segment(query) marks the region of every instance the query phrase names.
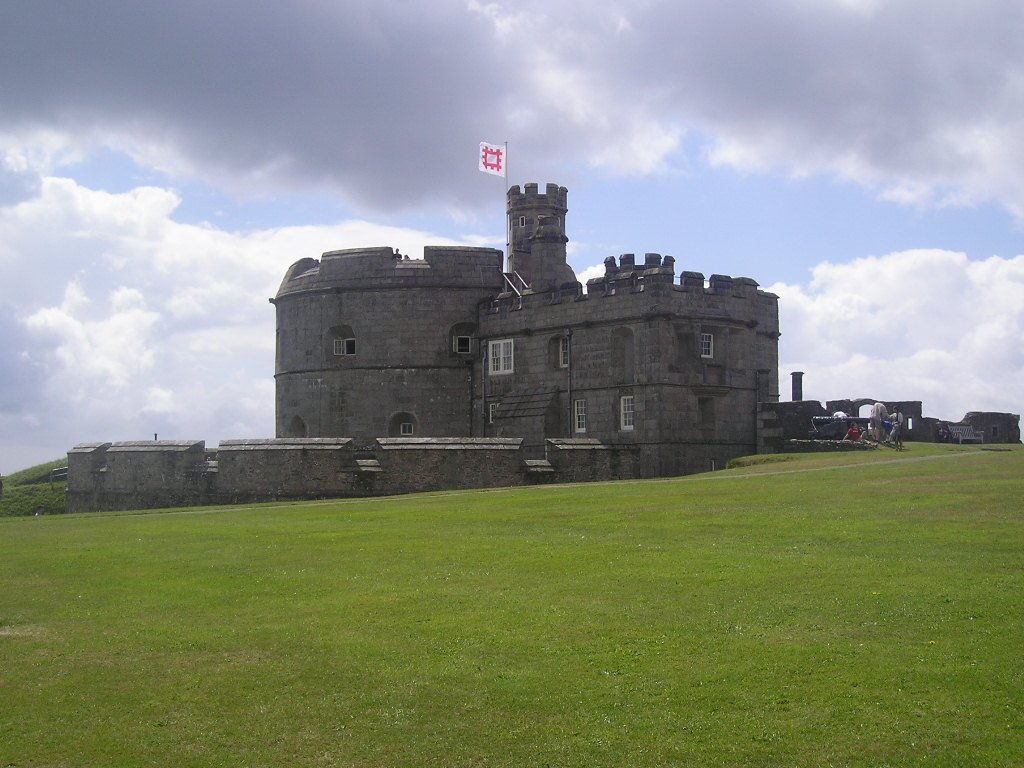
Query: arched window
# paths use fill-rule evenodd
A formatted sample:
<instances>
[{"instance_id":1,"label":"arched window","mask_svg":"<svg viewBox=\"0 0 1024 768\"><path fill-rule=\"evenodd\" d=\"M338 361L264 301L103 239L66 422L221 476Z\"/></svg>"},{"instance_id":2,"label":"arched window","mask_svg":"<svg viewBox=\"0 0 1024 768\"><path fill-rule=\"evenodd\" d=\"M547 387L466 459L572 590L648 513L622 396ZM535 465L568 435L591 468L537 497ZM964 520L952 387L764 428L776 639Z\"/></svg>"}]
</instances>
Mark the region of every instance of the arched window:
<instances>
[{"instance_id":1,"label":"arched window","mask_svg":"<svg viewBox=\"0 0 1024 768\"><path fill-rule=\"evenodd\" d=\"M307 437L307 427L303 419L296 414L288 423L283 437L296 438L302 438Z\"/></svg>"},{"instance_id":2,"label":"arched window","mask_svg":"<svg viewBox=\"0 0 1024 768\"><path fill-rule=\"evenodd\" d=\"M407 437L418 436L418 421L414 414L407 412L398 412L391 416L388 423L388 437Z\"/></svg>"}]
</instances>

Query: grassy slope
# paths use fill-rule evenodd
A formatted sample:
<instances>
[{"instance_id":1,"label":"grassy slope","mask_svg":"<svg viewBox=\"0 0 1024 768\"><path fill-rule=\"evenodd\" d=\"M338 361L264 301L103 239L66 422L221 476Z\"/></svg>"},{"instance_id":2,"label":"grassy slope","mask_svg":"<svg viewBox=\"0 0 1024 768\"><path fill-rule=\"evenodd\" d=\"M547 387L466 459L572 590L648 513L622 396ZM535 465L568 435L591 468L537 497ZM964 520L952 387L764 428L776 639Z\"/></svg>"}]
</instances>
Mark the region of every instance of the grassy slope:
<instances>
[{"instance_id":1,"label":"grassy slope","mask_svg":"<svg viewBox=\"0 0 1024 768\"><path fill-rule=\"evenodd\" d=\"M102 515L0 520L0 765L667 765L1012 765L1024 763L1024 665L1020 623L1024 610L1024 448L909 463L872 463L896 454L814 457L678 480L451 494L174 514ZM945 451L914 446L914 457Z\"/></svg>"},{"instance_id":2,"label":"grassy slope","mask_svg":"<svg viewBox=\"0 0 1024 768\"><path fill-rule=\"evenodd\" d=\"M64 513L66 481L49 483L50 471L55 468L68 466L65 458L25 469L3 477L4 489L0 502L0 516L31 516L40 506L46 514Z\"/></svg>"}]
</instances>

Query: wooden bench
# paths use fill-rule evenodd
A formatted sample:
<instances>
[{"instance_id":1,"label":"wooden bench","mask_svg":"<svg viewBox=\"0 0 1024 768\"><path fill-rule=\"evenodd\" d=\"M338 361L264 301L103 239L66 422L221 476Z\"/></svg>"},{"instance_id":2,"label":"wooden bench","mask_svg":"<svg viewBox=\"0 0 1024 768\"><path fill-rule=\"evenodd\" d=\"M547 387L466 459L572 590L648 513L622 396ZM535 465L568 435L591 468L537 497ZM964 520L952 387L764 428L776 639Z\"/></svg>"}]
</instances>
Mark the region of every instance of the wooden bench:
<instances>
[{"instance_id":1,"label":"wooden bench","mask_svg":"<svg viewBox=\"0 0 1024 768\"><path fill-rule=\"evenodd\" d=\"M959 444L966 442L984 442L983 432L977 431L970 425L949 425L950 436Z\"/></svg>"}]
</instances>

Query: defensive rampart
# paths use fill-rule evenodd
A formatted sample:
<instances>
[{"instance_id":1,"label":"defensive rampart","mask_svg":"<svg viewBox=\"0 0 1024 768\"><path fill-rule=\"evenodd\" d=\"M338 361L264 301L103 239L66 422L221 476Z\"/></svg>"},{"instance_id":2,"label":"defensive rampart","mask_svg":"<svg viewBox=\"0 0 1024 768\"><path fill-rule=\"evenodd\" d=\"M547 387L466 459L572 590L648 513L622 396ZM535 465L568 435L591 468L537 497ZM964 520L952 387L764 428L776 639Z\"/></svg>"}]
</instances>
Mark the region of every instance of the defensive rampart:
<instances>
[{"instance_id":1,"label":"defensive rampart","mask_svg":"<svg viewBox=\"0 0 1024 768\"><path fill-rule=\"evenodd\" d=\"M152 441L80 444L68 452L67 512L161 508L270 501L376 496L442 490L515 486L543 483L635 478L639 476L638 452L634 446L602 444L595 440L550 440L547 460L526 460L521 439L499 438L380 438L370 448L357 448L351 439L299 438L264 440L226 440L215 450L207 451L203 441Z\"/></svg>"}]
</instances>

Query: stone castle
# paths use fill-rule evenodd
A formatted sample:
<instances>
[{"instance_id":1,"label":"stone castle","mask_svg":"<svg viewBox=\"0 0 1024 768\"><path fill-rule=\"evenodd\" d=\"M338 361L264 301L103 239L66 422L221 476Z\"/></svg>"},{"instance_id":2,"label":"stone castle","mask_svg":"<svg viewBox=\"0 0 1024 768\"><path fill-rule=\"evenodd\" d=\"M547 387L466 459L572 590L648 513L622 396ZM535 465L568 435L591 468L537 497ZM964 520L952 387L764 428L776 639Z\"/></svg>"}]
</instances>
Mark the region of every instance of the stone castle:
<instances>
[{"instance_id":1,"label":"stone castle","mask_svg":"<svg viewBox=\"0 0 1024 768\"><path fill-rule=\"evenodd\" d=\"M674 258L651 253L639 261L631 254L605 259L604 274L581 285L566 260L567 189L553 184L508 189L509 259L498 249L429 246L418 260L384 247L338 251L296 261L287 271L276 297L276 438L226 441L209 451L202 441L150 441L78 444L68 454L67 511L131 509L308 498L381 495L436 490L678 475L724 468L731 457L805 449L811 419L842 409L854 414L866 401L804 402L795 374L793 402L778 402L778 299L749 278L676 271ZM985 442L1020 442L1019 415L970 412L961 424ZM922 417L920 401L904 401L909 440L936 440L943 422Z\"/></svg>"},{"instance_id":2,"label":"stone castle","mask_svg":"<svg viewBox=\"0 0 1024 768\"><path fill-rule=\"evenodd\" d=\"M326 252L319 261L304 258L290 267L273 302L277 309L276 428L278 437L349 437L364 445L379 437L521 437L527 454L542 459L547 439L587 438L638 450L641 476L677 475L723 467L730 458L756 452L756 403L778 399L778 297L760 290L752 279L684 272L677 277L674 258L658 255L608 257L604 275L581 286L566 259L567 190L554 184L508 189L509 264L504 272L502 251L481 248L427 247L423 259L411 259L385 247Z\"/></svg>"}]
</instances>

